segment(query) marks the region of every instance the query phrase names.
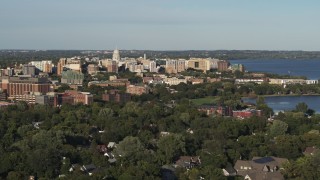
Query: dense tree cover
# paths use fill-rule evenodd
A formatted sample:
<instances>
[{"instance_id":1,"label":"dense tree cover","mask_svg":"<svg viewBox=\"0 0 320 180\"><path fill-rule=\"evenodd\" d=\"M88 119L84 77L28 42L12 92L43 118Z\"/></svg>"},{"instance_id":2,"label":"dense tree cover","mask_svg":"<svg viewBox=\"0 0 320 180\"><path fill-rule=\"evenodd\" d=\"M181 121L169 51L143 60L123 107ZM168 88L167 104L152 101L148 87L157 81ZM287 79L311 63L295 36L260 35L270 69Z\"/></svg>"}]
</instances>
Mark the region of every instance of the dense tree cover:
<instances>
[{"instance_id":1,"label":"dense tree cover","mask_svg":"<svg viewBox=\"0 0 320 180\"><path fill-rule=\"evenodd\" d=\"M314 115L310 118L304 115L306 108L301 104L297 105L297 110L292 112L280 113L273 122L268 122L266 117L254 117L247 119L239 120L228 117L208 117L204 113L197 111L197 107L188 99L209 96L216 96L220 98L220 103L239 105L241 96L236 85L226 82L208 84L192 85L181 84L170 87L178 92L173 94L166 86L158 85L154 86L151 94L134 97L133 101L122 105L113 103L95 103L89 106L81 105L63 105L60 109L41 105L28 106L25 102L20 102L16 105L0 110L0 160L0 177L10 179L34 175L40 178L51 179L63 174L68 178L86 179L88 176L79 171L69 172L70 164L94 164L100 170L91 177L98 180L105 176L111 179L160 179L163 165L172 165L179 156L187 155L194 156L200 156L202 164L189 171L179 168L175 170L175 176L180 179L196 179L201 176L207 179L224 179L221 169L229 164L234 164L237 159L250 159L254 156L263 156L272 155L291 159L288 168L293 170L308 163L309 167L297 174L292 174L290 170L283 173L288 178L314 177L318 174L309 174L310 169L318 168L315 159L303 157L302 151L308 146L320 146L320 133L309 133L319 131L320 115ZM96 150L97 145L106 144L112 141L118 144L114 152L117 157L117 162L109 164L108 159ZM259 98L257 104L262 107L264 103L263 98ZM162 132L170 133L164 136ZM301 161L302 165L295 163ZM37 127L36 122L40 122Z\"/></svg>"}]
</instances>

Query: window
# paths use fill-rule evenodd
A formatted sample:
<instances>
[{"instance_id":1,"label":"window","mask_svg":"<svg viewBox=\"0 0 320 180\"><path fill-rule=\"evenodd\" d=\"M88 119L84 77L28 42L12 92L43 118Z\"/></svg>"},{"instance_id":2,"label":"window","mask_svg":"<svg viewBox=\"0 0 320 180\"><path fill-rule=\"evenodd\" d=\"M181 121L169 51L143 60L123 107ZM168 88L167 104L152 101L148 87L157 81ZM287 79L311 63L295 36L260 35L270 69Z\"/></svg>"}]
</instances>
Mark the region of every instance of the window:
<instances>
[{"instance_id":1,"label":"window","mask_svg":"<svg viewBox=\"0 0 320 180\"><path fill-rule=\"evenodd\" d=\"M195 68L199 68L199 62L195 62Z\"/></svg>"}]
</instances>

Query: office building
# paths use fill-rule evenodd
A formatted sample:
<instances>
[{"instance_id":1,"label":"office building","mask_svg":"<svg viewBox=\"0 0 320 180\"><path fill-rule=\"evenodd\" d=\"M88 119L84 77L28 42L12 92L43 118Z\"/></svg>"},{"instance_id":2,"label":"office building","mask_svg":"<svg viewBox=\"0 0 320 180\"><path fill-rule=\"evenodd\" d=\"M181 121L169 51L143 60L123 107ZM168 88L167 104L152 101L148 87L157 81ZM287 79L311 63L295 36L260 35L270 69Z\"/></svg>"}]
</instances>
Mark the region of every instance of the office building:
<instances>
[{"instance_id":1,"label":"office building","mask_svg":"<svg viewBox=\"0 0 320 180\"><path fill-rule=\"evenodd\" d=\"M32 77L36 75L36 67L34 65L27 64L23 65L23 69L22 67L23 71L22 69L24 75L28 75L32 76Z\"/></svg>"},{"instance_id":2,"label":"office building","mask_svg":"<svg viewBox=\"0 0 320 180\"><path fill-rule=\"evenodd\" d=\"M84 79L84 75L83 73L70 70L66 70L68 71L63 71L62 74L61 83L66 84L71 84L82 85Z\"/></svg>"}]
</instances>

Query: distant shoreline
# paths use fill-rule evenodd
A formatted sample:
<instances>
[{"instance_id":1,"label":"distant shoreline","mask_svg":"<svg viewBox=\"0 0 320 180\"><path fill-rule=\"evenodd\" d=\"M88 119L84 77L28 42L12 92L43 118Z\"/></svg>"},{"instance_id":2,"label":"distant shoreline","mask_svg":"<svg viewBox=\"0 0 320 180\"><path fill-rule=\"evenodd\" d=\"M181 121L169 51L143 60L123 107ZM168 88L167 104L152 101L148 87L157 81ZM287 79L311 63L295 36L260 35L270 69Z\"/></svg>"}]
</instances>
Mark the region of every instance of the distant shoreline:
<instances>
[{"instance_id":1,"label":"distant shoreline","mask_svg":"<svg viewBox=\"0 0 320 180\"><path fill-rule=\"evenodd\" d=\"M261 97L281 97L296 96L320 96L320 94L287 94L283 95L285 94L282 94L278 95L263 95L247 96L241 98L252 98L252 99L256 98L260 96Z\"/></svg>"}]
</instances>

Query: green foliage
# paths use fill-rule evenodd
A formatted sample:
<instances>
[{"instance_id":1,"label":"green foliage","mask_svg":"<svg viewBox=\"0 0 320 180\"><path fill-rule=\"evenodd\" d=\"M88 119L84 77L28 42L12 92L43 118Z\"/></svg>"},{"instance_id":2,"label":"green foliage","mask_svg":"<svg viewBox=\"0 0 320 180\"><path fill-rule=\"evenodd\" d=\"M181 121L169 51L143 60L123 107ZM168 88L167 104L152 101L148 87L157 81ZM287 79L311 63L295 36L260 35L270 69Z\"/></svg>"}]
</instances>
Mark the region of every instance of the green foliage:
<instances>
[{"instance_id":1,"label":"green foliage","mask_svg":"<svg viewBox=\"0 0 320 180\"><path fill-rule=\"evenodd\" d=\"M182 135L178 134L171 134L160 138L158 143L157 146L158 147L157 156L162 164L167 164L171 163L180 155L182 155L186 152L185 147L185 139Z\"/></svg>"},{"instance_id":2,"label":"green foliage","mask_svg":"<svg viewBox=\"0 0 320 180\"><path fill-rule=\"evenodd\" d=\"M107 175L109 179L160 179L162 165L172 165L181 156L200 156L201 165L188 171L184 169L175 169L175 176L182 179L193 179L203 177L207 179L226 179L222 175L221 169L241 158L250 159L255 156L274 156L290 158L291 162L296 161L303 156L302 152L306 146L320 146L319 130L320 116L314 114L311 118L305 117L304 112L292 112L280 113L272 123L268 122L266 117L253 117L242 120L238 120L231 117L209 117L197 110L197 104L192 102L204 98L214 100L213 103L229 105L234 108L245 108L240 99L244 95L252 94L256 85L250 84L236 86L230 82L206 83L197 85L181 84L169 87L178 93L171 93L165 85L155 85L151 94L147 96L136 96L133 101L123 104L95 102L91 105L63 105L59 109L41 105L27 106L22 102L4 109L0 109L0 179L17 179L30 175L34 175L41 179L57 179L59 174L65 174L67 179L88 179L88 176L79 170L69 173L70 164L95 164L99 169L92 177L92 179L101 179ZM96 149L98 145L108 144L110 142L117 142L117 147L112 151L118 161L111 164L105 156ZM296 176L286 171L287 177L301 178L311 178L317 176L308 174L312 169L306 169ZM258 98L257 107L266 112L265 116L272 114L270 108L266 106L262 98ZM90 91L100 94L106 89L94 87L89 87ZM162 135L162 131L169 132L169 135ZM315 162L307 159L308 165ZM39 126L34 126L33 122L39 122ZM293 170L301 168L292 165ZM277 91L271 87L273 93ZM132 76L128 72L126 76Z\"/></svg>"},{"instance_id":3,"label":"green foliage","mask_svg":"<svg viewBox=\"0 0 320 180\"><path fill-rule=\"evenodd\" d=\"M276 137L280 135L284 135L287 131L288 127L288 124L282 121L278 120L274 120L272 123L272 125L270 127L269 135L272 137Z\"/></svg>"}]
</instances>

